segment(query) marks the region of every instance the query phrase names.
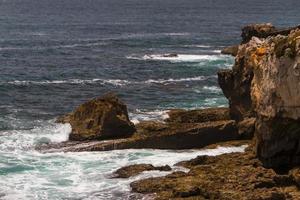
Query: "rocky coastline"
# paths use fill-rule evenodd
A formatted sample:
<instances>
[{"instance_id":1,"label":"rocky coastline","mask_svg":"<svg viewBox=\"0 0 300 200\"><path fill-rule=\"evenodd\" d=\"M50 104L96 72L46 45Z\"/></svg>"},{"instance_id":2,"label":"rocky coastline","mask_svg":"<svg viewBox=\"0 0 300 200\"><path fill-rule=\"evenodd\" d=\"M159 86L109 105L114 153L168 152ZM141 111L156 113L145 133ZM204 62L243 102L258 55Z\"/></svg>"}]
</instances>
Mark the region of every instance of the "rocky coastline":
<instances>
[{"instance_id":1,"label":"rocky coastline","mask_svg":"<svg viewBox=\"0 0 300 200\"><path fill-rule=\"evenodd\" d=\"M208 148L212 145L248 145L244 153L232 153L213 157L203 156L176 164L188 169L188 172L174 172L164 177L150 178L133 182L130 186L133 192L144 194L151 194L154 199L225 199L271 200L300 199L300 84L300 26L283 29L279 29L270 24L256 24L247 26L242 29L242 40L240 44L224 49L222 53L235 56L235 63L232 69L218 71L218 78L219 84L225 96L229 101L229 108L215 108L192 110L169 110L169 118L163 122L153 121L147 121L134 125L129 119L126 105L115 95L111 94L91 100L81 105L73 112L59 118L58 123L71 123L72 131L69 141L58 144L50 144L37 147L41 152L66 151L104 151L117 149L142 148L175 149ZM146 164L145 165L127 166L118 170L116 178L125 178L136 175L145 170L170 170L168 166L157 167Z\"/></svg>"}]
</instances>

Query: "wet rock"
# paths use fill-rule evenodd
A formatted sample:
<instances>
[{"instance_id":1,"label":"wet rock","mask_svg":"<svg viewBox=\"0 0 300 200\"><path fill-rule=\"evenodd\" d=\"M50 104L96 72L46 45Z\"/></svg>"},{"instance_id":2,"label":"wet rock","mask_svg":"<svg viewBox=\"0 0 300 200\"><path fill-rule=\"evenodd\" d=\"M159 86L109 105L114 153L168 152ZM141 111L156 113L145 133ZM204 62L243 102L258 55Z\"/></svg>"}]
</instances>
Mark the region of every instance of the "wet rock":
<instances>
[{"instance_id":1,"label":"wet rock","mask_svg":"<svg viewBox=\"0 0 300 200\"><path fill-rule=\"evenodd\" d=\"M114 178L127 178L138 175L139 174L145 171L151 171L155 170L164 171L170 171L172 170L170 166L166 165L164 166L160 166L156 167L151 164L134 164L136 165L131 165L123 167L114 172Z\"/></svg>"},{"instance_id":2,"label":"wet rock","mask_svg":"<svg viewBox=\"0 0 300 200\"><path fill-rule=\"evenodd\" d=\"M127 137L132 135L135 131L135 127L133 123L131 123L128 117L127 108L125 104L119 100L117 96L113 94L109 94L89 101L83 104L76 108L74 112L67 115L58 119L58 122L63 123L70 123L72 127L72 132L69 139L72 140L96 140L118 138Z\"/></svg>"},{"instance_id":3,"label":"wet rock","mask_svg":"<svg viewBox=\"0 0 300 200\"><path fill-rule=\"evenodd\" d=\"M236 56L237 54L239 45L232 45L234 46L230 46L223 49L221 51L222 54Z\"/></svg>"},{"instance_id":4,"label":"wet rock","mask_svg":"<svg viewBox=\"0 0 300 200\"><path fill-rule=\"evenodd\" d=\"M205 109L189 110L178 109L170 110L168 113L169 117L164 121L171 123L197 123L213 121L228 120L230 120L229 109L227 108L209 108Z\"/></svg>"}]
</instances>

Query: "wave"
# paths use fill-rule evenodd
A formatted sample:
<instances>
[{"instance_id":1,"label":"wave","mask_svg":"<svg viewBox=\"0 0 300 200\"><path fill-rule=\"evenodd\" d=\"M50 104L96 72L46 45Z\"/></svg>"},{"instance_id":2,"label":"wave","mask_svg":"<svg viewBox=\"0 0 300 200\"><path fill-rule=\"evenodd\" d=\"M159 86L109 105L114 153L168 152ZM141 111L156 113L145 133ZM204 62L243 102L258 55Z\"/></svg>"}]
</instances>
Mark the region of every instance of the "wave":
<instances>
[{"instance_id":1,"label":"wave","mask_svg":"<svg viewBox=\"0 0 300 200\"><path fill-rule=\"evenodd\" d=\"M72 127L68 124L57 124L52 120L48 121L40 122L40 124L32 129L18 130L14 130L0 131L1 142L0 143L0 151L3 152L18 151L29 150L33 150L34 146L38 144L53 142L57 143L60 142L67 141Z\"/></svg>"},{"instance_id":2,"label":"wave","mask_svg":"<svg viewBox=\"0 0 300 200\"><path fill-rule=\"evenodd\" d=\"M210 61L221 60L225 58L227 58L227 56L223 55L201 55L183 54L153 54L151 55L145 55L141 57L137 56L129 56L125 57L128 59L143 60L164 61L177 62L197 62Z\"/></svg>"},{"instance_id":3,"label":"wave","mask_svg":"<svg viewBox=\"0 0 300 200\"><path fill-rule=\"evenodd\" d=\"M107 84L115 86L137 85L144 84L166 84L180 82L184 82L201 81L217 77L215 76L198 76L194 77L180 78L177 79L173 78L167 79L150 79L143 81L133 81L117 79L79 79L57 80L46 80L42 81L24 80L17 80L4 82L4 81L0 82L0 85L14 85L18 86L39 85L46 85L67 84L100 84L107 85Z\"/></svg>"}]
</instances>

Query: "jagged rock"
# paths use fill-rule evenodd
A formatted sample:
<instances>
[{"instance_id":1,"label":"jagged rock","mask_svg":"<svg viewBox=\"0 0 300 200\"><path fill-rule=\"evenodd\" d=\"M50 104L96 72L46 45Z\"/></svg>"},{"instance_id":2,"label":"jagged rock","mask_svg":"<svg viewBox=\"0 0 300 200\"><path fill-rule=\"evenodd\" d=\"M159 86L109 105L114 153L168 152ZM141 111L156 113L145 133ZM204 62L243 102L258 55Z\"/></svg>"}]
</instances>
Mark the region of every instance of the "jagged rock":
<instances>
[{"instance_id":1,"label":"jagged rock","mask_svg":"<svg viewBox=\"0 0 300 200\"><path fill-rule=\"evenodd\" d=\"M151 164L134 164L136 165L131 165L123 167L119 169L114 172L114 178L127 178L138 175L139 174L145 171L151 171L155 170L164 171L170 171L172 170L170 166L167 165L163 166L158 166L156 167Z\"/></svg>"},{"instance_id":2,"label":"jagged rock","mask_svg":"<svg viewBox=\"0 0 300 200\"><path fill-rule=\"evenodd\" d=\"M236 56L237 54L239 45L232 45L234 46L230 46L223 49L221 51L222 54Z\"/></svg>"},{"instance_id":3,"label":"jagged rock","mask_svg":"<svg viewBox=\"0 0 300 200\"><path fill-rule=\"evenodd\" d=\"M183 198L192 199L212 199L225 200L232 199L255 200L290 200L299 198L300 192L295 184L289 176L276 174L273 170L262 167L262 163L255 157L251 148L247 148L245 153L237 153L225 154L213 157L207 156L200 156L190 161L181 162L179 165L184 166L191 170L187 173L181 173L175 172L164 177L151 178L135 181L130 184L132 191L144 194L152 193L156 194L155 199L161 199L159 200Z\"/></svg>"},{"instance_id":4,"label":"jagged rock","mask_svg":"<svg viewBox=\"0 0 300 200\"><path fill-rule=\"evenodd\" d=\"M128 117L127 109L126 105L119 100L116 95L112 94L107 94L105 96L93 99L83 104L76 108L74 112L67 115L58 119L58 122L63 123L70 123L72 128L72 132L69 139L72 140L93 140L119 138L123 137L127 137L131 135L135 132L135 127L133 123L131 123Z\"/></svg>"},{"instance_id":5,"label":"jagged rock","mask_svg":"<svg viewBox=\"0 0 300 200\"><path fill-rule=\"evenodd\" d=\"M198 123L211 121L230 120L229 109L227 108L208 108L206 109L188 110L178 109L170 110L168 113L169 117L164 121L171 123Z\"/></svg>"}]
</instances>

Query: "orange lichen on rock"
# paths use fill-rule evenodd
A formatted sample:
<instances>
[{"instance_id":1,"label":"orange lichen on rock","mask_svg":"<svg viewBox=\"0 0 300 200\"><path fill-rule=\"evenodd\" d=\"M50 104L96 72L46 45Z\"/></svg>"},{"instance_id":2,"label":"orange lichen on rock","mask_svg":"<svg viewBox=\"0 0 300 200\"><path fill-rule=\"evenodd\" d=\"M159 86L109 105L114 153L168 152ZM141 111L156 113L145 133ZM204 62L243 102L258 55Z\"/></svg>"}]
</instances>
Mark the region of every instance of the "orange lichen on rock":
<instances>
[{"instance_id":1,"label":"orange lichen on rock","mask_svg":"<svg viewBox=\"0 0 300 200\"><path fill-rule=\"evenodd\" d=\"M260 56L264 56L266 54L266 50L268 50L264 47L259 47L258 49L257 47L256 54L256 55Z\"/></svg>"}]
</instances>

